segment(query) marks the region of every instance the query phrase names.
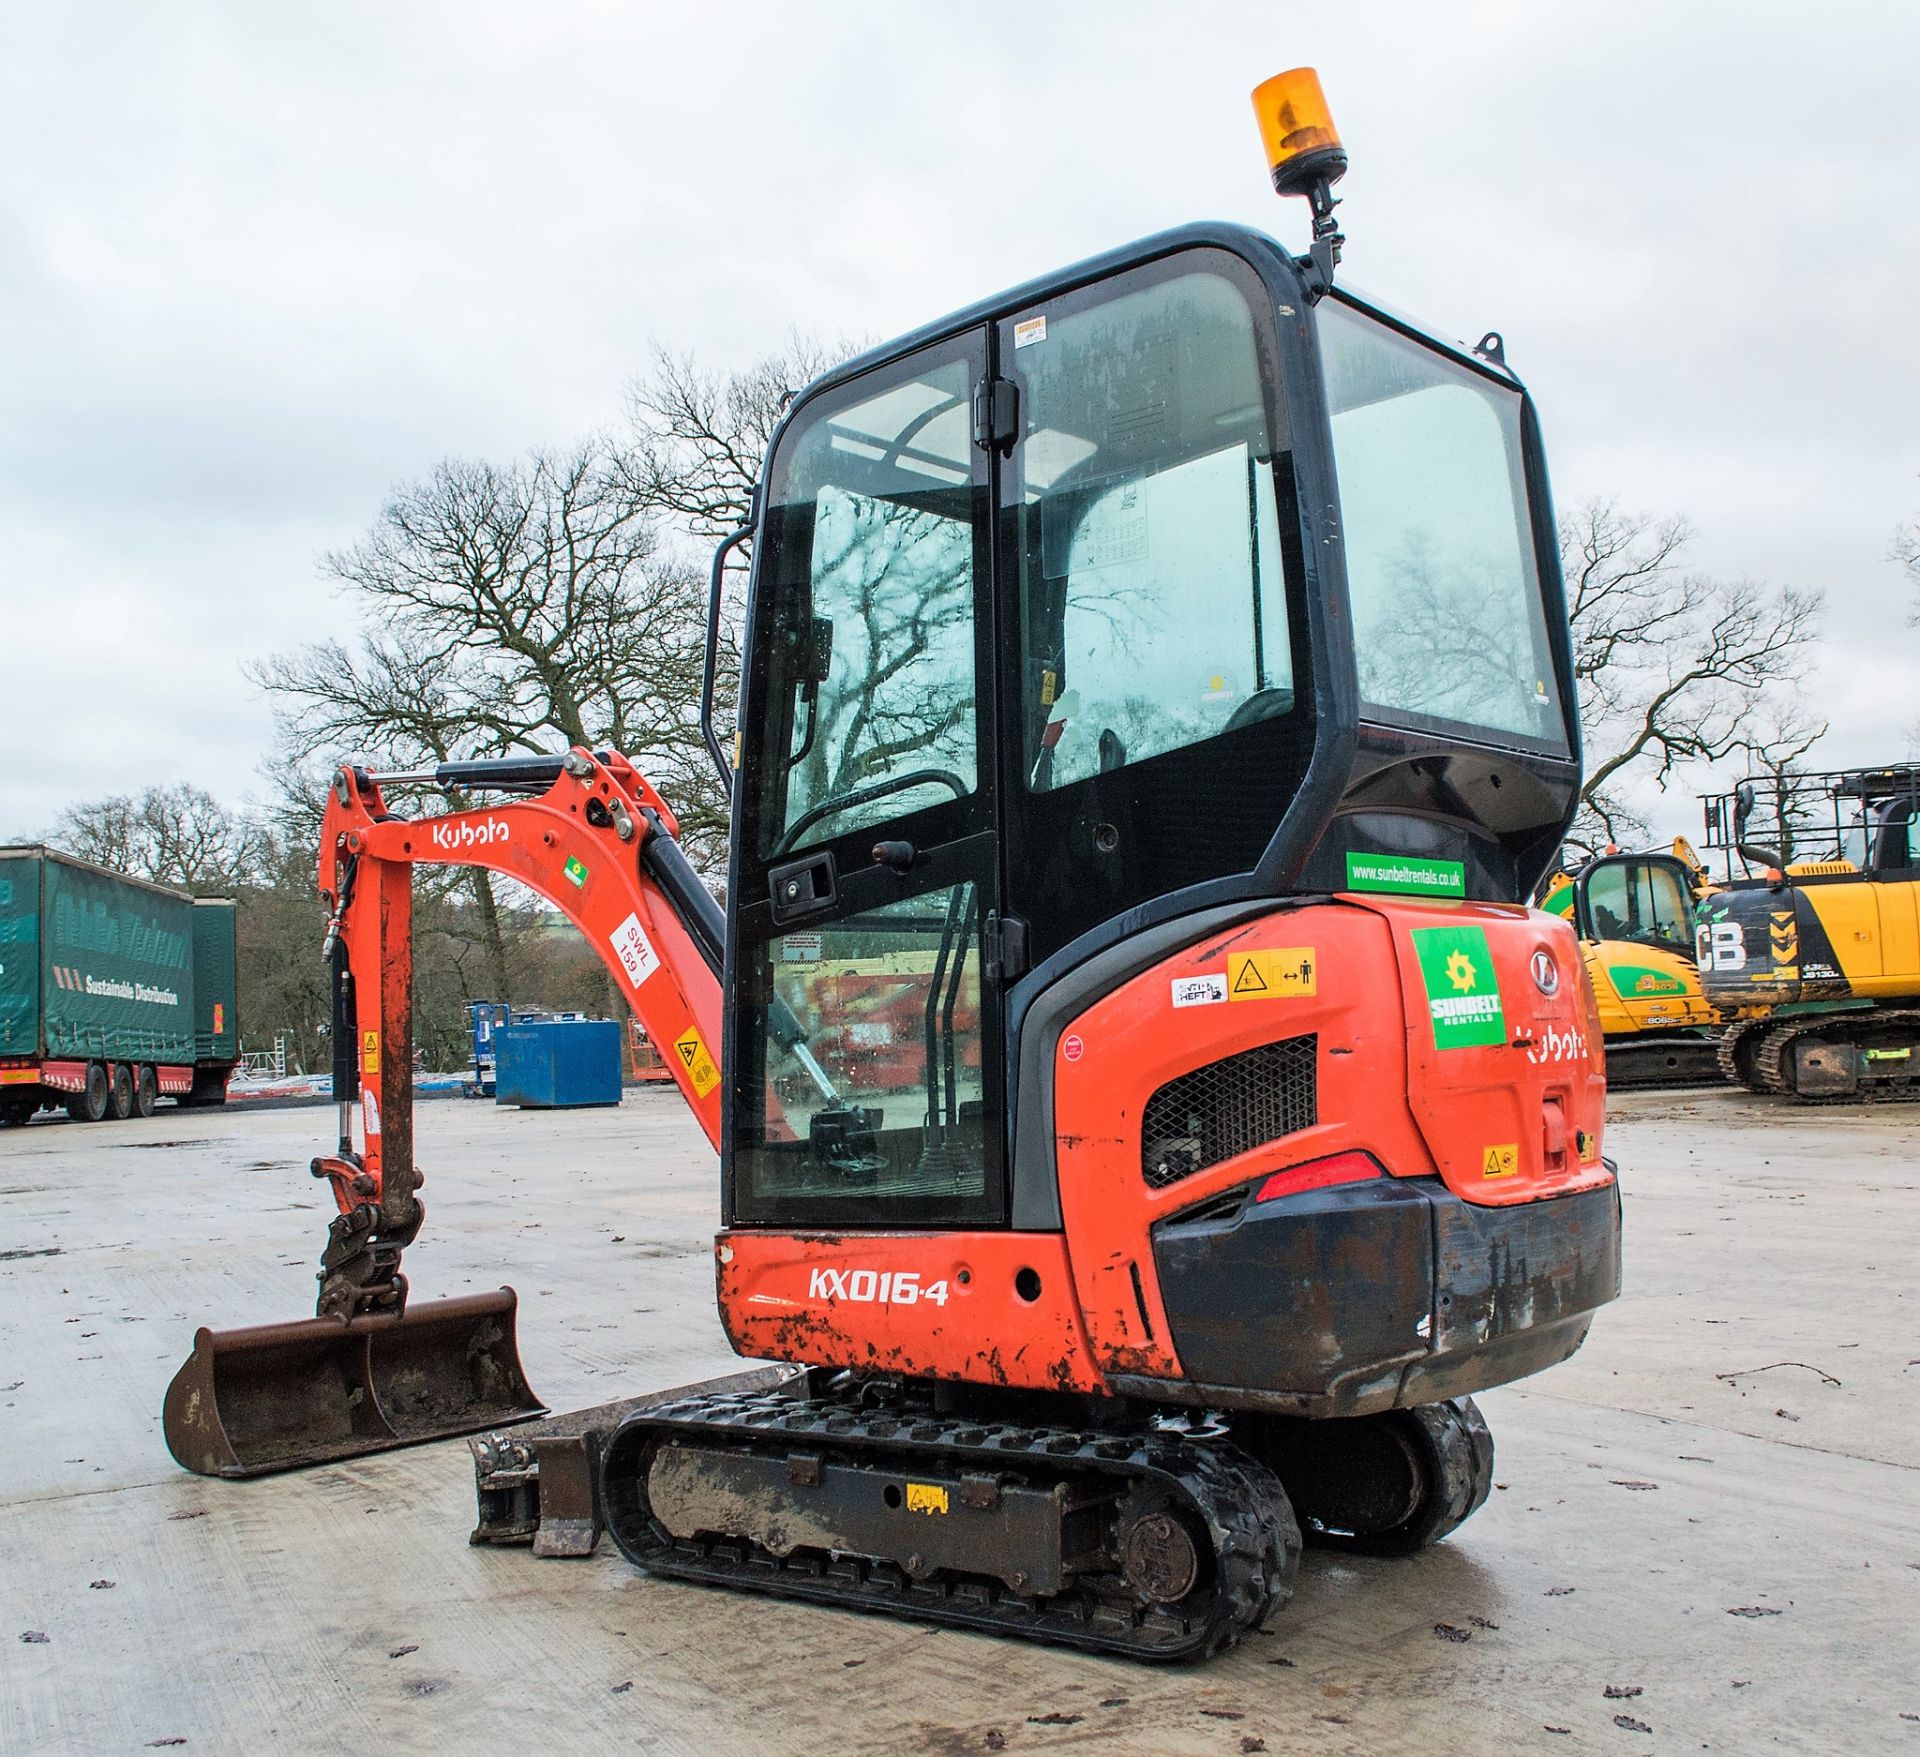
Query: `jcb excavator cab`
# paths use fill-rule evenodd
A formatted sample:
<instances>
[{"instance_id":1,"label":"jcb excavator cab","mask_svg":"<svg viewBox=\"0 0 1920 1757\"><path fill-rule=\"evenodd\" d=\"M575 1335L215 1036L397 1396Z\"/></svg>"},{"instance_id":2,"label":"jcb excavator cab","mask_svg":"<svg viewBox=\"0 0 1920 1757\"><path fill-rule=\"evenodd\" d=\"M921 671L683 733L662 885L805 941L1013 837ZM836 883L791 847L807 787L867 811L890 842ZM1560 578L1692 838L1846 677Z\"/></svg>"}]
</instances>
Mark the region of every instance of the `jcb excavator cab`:
<instances>
[{"instance_id":1,"label":"jcb excavator cab","mask_svg":"<svg viewBox=\"0 0 1920 1757\"><path fill-rule=\"evenodd\" d=\"M1046 1049L1062 978L1144 965L1220 921L1287 897L1365 889L1506 902L1525 896L1558 842L1576 786L1577 747L1551 515L1533 408L1490 337L1477 354L1446 343L1343 291L1314 302L1294 260L1264 236L1198 225L1025 286L851 363L800 398L772 447L749 615L729 945L727 1213L733 1222L875 1227L1034 1224L1058 1215L1049 1177ZM803 1022L828 1085L817 1083L772 1022L782 1008Z\"/></svg>"},{"instance_id":2,"label":"jcb excavator cab","mask_svg":"<svg viewBox=\"0 0 1920 1757\"><path fill-rule=\"evenodd\" d=\"M1581 941L1606 1046L1609 1085L1613 1088L1711 1083L1720 1079L1717 1040L1710 1030L1720 1018L1703 993L1695 959L1695 868L1674 854L1634 853L1597 856L1543 900L1543 907L1572 922Z\"/></svg>"}]
</instances>

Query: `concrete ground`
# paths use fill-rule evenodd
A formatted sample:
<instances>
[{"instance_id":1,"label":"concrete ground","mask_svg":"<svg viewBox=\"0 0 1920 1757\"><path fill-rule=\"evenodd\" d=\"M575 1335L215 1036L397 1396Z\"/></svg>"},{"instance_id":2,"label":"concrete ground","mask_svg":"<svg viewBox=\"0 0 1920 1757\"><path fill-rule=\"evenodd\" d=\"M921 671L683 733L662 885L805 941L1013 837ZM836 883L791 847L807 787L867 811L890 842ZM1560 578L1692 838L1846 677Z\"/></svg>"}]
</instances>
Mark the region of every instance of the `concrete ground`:
<instances>
[{"instance_id":1,"label":"concrete ground","mask_svg":"<svg viewBox=\"0 0 1920 1757\"><path fill-rule=\"evenodd\" d=\"M223 1326L306 1314L326 1206L305 1168L331 1113L190 1114L95 1127L48 1121L0 1136L0 1752L435 1750L1036 1753L1920 1752L1920 1110L1799 1111L1721 1093L1620 1099L1608 1147L1622 1161L1628 1212L1628 1290L1569 1366L1482 1399L1498 1440L1497 1493L1455 1539L1410 1562L1309 1557L1293 1603L1264 1634L1203 1669L1159 1670L643 1579L608 1551L581 1563L468 1547L473 1475L460 1440L249 1484L207 1481L174 1468L158 1431L162 1391L200 1322ZM731 1363L711 1306L715 1166L673 1094L648 1090L615 1111L541 1115L439 1103L417 1113L431 1220L407 1261L418 1299L513 1281L522 1293L522 1351L534 1386L558 1409L714 1374Z\"/></svg>"}]
</instances>

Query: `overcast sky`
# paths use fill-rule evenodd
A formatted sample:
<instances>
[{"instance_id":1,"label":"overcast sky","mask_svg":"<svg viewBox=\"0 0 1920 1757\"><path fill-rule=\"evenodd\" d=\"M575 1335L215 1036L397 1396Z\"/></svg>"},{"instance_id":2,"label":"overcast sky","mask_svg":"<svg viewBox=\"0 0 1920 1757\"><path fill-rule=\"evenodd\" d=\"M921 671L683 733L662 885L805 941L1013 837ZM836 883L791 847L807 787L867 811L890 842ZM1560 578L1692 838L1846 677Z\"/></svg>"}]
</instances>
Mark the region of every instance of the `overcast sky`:
<instances>
[{"instance_id":1,"label":"overcast sky","mask_svg":"<svg viewBox=\"0 0 1920 1757\"><path fill-rule=\"evenodd\" d=\"M1303 212L1268 191L1246 92L1282 67L1317 64L1354 163L1343 187L1350 278L1439 328L1470 339L1495 326L1540 402L1560 501L1600 493L1695 521L1697 568L1826 589L1831 613L1819 692L1835 763L1904 752L1920 643L1888 541L1920 507L1920 101L1920 9L1908 4L1205 5L704 6L625 4L123 4L0 0L0 834L39 831L70 801L186 780L234 800L253 790L272 722L242 663L352 626L314 558L364 531L390 488L452 454L500 458L619 420L622 387L656 340L722 366L778 345L789 329L886 336L1034 273L1193 217L1240 219L1300 242ZM1663 828L1691 828L1693 805L1678 800Z\"/></svg>"}]
</instances>

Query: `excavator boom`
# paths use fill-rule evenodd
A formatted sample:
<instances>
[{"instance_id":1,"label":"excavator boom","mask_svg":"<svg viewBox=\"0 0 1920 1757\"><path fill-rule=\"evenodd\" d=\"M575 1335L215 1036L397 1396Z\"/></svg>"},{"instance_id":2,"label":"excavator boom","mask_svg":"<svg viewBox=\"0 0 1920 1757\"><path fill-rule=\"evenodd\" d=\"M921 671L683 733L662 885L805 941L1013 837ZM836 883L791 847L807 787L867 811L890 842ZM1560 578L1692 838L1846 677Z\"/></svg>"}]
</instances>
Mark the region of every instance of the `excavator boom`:
<instances>
[{"instance_id":1,"label":"excavator boom","mask_svg":"<svg viewBox=\"0 0 1920 1757\"><path fill-rule=\"evenodd\" d=\"M334 777L323 827L318 886L330 912L324 951L333 980L334 1095L340 1119L336 1150L313 1160L313 1174L328 1180L338 1209L323 1254L315 1318L222 1333L203 1329L165 1398L163 1430L176 1460L198 1472L241 1477L494 1427L542 1413L519 1363L511 1289L409 1309L401 1255L425 1219L412 1133L411 884L416 864L481 866L519 881L567 916L597 952L670 1071L711 1145L719 1148L722 915L678 845L673 812L624 757L575 749L561 756L447 764L421 773L379 775L347 767ZM410 819L389 812L384 790L406 786L509 791L493 804Z\"/></svg>"}]
</instances>

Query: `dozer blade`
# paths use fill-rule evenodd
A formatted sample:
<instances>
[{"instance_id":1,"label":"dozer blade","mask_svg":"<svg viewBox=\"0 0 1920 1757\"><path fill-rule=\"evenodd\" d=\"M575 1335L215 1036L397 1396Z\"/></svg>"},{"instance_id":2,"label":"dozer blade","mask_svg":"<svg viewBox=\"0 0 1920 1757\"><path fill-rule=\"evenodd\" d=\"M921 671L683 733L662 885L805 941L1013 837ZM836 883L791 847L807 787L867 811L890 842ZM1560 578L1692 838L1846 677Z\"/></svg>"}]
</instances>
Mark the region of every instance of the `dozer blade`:
<instances>
[{"instance_id":1,"label":"dozer blade","mask_svg":"<svg viewBox=\"0 0 1920 1757\"><path fill-rule=\"evenodd\" d=\"M401 1316L328 1317L217 1332L203 1327L165 1395L163 1427L169 1450L183 1468L208 1476L251 1477L509 1425L547 1413L526 1382L517 1349L515 1291L507 1289L416 1305Z\"/></svg>"}]
</instances>

